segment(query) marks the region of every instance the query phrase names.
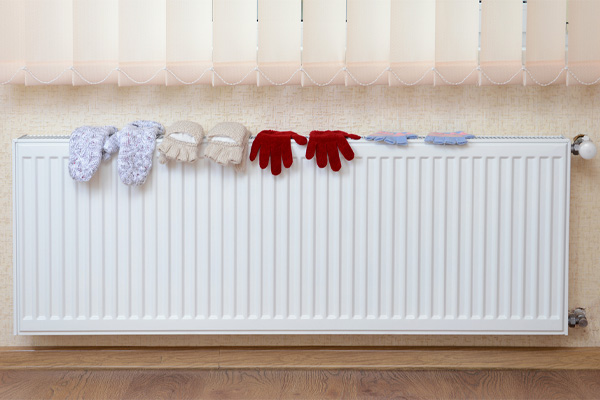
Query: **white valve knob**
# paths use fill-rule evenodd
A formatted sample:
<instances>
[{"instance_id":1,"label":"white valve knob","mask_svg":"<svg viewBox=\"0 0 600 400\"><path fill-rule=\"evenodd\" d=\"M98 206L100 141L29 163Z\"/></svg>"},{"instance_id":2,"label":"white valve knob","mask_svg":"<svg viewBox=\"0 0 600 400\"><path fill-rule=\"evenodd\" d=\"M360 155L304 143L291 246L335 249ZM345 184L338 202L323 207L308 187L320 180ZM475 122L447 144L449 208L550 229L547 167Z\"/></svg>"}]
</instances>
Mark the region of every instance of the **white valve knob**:
<instances>
[{"instance_id":1,"label":"white valve knob","mask_svg":"<svg viewBox=\"0 0 600 400\"><path fill-rule=\"evenodd\" d=\"M597 152L597 149L594 143L586 136L585 136L581 144L579 144L579 155L584 159L588 160L594 158Z\"/></svg>"},{"instance_id":2,"label":"white valve knob","mask_svg":"<svg viewBox=\"0 0 600 400\"><path fill-rule=\"evenodd\" d=\"M574 140L572 147L572 151L574 155L580 155L584 159L588 160L594 158L597 152L597 149L595 145L588 136L582 135L578 135Z\"/></svg>"}]
</instances>

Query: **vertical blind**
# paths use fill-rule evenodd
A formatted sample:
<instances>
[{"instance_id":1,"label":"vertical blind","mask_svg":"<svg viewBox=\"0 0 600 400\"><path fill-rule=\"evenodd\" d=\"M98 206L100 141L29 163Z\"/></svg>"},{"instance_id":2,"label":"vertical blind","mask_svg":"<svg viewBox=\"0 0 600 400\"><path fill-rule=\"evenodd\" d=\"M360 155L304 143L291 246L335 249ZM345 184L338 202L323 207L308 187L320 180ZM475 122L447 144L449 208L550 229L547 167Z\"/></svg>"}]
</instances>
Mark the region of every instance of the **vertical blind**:
<instances>
[{"instance_id":1,"label":"vertical blind","mask_svg":"<svg viewBox=\"0 0 600 400\"><path fill-rule=\"evenodd\" d=\"M525 65L528 72L525 76L526 84L533 84L539 82L552 82L561 83L565 81L565 76L562 72L564 68L566 59L565 44L566 37L565 32L567 5L565 0L528 0L526 50Z\"/></svg>"},{"instance_id":2,"label":"vertical blind","mask_svg":"<svg viewBox=\"0 0 600 400\"><path fill-rule=\"evenodd\" d=\"M0 0L0 83L33 85L48 84L117 84L123 86L145 84L183 85L187 84L236 85L240 84L321 86L334 84L410 86L417 85L594 84L600 80L600 0L528 0L525 11L522 0L340 0Z\"/></svg>"},{"instance_id":3,"label":"vertical blind","mask_svg":"<svg viewBox=\"0 0 600 400\"><path fill-rule=\"evenodd\" d=\"M483 2L481 12L481 42L480 63L482 72L481 85L500 84L517 84L523 82L522 59L523 5L522 0L496 0Z\"/></svg>"}]
</instances>

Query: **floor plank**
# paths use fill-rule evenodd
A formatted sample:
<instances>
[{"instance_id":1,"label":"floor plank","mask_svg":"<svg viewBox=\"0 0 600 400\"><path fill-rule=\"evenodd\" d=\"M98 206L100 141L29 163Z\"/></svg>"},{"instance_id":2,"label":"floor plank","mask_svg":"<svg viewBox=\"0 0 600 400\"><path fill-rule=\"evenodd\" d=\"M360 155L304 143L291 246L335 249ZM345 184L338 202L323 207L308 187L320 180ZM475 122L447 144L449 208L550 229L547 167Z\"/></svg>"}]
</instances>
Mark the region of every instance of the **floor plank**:
<instances>
[{"instance_id":1,"label":"floor plank","mask_svg":"<svg viewBox=\"0 0 600 400\"><path fill-rule=\"evenodd\" d=\"M6 348L0 351L0 369L7 368L11 369L22 368L52 368L63 369L67 368L100 369L135 368L161 369L168 368L184 368L211 369L219 367L219 348L191 348L187 349L149 348L67 348L45 349L14 349Z\"/></svg>"},{"instance_id":2,"label":"floor plank","mask_svg":"<svg viewBox=\"0 0 600 400\"><path fill-rule=\"evenodd\" d=\"M188 399L437 399L598 399L600 392L600 371L497 371L481 370L475 371L335 370L195 370L176 369L176 370L9 370L0 371L0 399Z\"/></svg>"},{"instance_id":3,"label":"floor plank","mask_svg":"<svg viewBox=\"0 0 600 400\"><path fill-rule=\"evenodd\" d=\"M295 350L290 348L282 349L271 349L267 348L245 349L234 348L221 350L219 357L220 368L276 368L302 368L313 369L317 368L336 369L352 368L357 369L421 369L524 369L561 370L600 369L600 348L421 348L387 349L352 348L342 349L313 349Z\"/></svg>"},{"instance_id":4,"label":"floor plank","mask_svg":"<svg viewBox=\"0 0 600 400\"><path fill-rule=\"evenodd\" d=\"M436 348L293 348L67 348L45 349L0 349L0 369L108 369L218 369L348 369L407 370L442 369L461 370L483 369L492 370L526 369L547 370L600 370L600 348L462 348L458 347Z\"/></svg>"}]
</instances>

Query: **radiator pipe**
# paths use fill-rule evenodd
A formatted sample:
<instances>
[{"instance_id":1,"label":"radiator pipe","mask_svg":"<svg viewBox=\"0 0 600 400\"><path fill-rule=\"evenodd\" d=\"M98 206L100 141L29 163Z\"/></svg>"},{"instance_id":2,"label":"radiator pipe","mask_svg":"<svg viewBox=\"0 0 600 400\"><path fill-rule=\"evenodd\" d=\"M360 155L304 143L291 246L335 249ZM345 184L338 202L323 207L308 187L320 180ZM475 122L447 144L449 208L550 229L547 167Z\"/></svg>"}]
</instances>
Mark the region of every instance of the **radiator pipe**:
<instances>
[{"instance_id":1,"label":"radiator pipe","mask_svg":"<svg viewBox=\"0 0 600 400\"><path fill-rule=\"evenodd\" d=\"M581 308L576 308L576 309L569 311L568 320L568 325L570 328L574 328L578 326L582 328L587 327L588 323L585 312L585 309Z\"/></svg>"}]
</instances>

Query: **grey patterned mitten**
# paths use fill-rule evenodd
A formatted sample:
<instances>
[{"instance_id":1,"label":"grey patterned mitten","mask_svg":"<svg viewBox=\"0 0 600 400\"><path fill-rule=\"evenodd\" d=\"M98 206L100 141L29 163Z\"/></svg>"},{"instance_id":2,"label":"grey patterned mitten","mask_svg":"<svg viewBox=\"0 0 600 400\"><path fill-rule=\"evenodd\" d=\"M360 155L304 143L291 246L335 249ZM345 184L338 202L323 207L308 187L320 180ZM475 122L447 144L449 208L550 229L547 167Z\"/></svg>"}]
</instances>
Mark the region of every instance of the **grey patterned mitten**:
<instances>
[{"instance_id":1,"label":"grey patterned mitten","mask_svg":"<svg viewBox=\"0 0 600 400\"><path fill-rule=\"evenodd\" d=\"M82 126L74 130L70 136L69 145L69 174L74 180L84 182L89 181L97 170L101 162L104 144L107 138L117 132L118 128L113 126Z\"/></svg>"},{"instance_id":2,"label":"grey patterned mitten","mask_svg":"<svg viewBox=\"0 0 600 400\"><path fill-rule=\"evenodd\" d=\"M156 138L164 133L164 127L159 123L152 121L145 121L141 120L130 123L107 140L104 145L105 159L109 159L113 153L119 151L118 160L118 170L121 181L125 184L130 185L141 185L145 182L149 172L152 167L152 161L156 144Z\"/></svg>"}]
</instances>

